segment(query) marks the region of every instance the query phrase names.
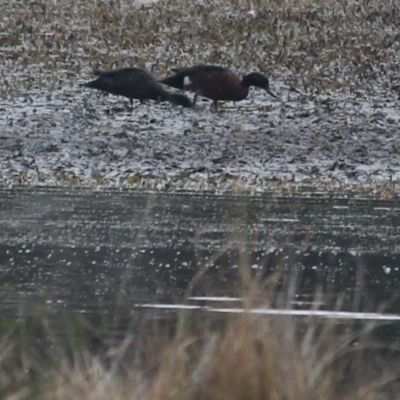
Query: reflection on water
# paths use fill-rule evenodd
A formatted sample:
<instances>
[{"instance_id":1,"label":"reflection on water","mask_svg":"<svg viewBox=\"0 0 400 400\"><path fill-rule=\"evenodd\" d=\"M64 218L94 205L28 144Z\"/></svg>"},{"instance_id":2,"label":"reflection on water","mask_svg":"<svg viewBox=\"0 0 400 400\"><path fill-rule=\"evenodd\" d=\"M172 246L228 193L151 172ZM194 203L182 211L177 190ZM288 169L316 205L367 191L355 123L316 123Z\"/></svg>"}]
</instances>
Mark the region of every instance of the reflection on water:
<instances>
[{"instance_id":1,"label":"reflection on water","mask_svg":"<svg viewBox=\"0 0 400 400\"><path fill-rule=\"evenodd\" d=\"M349 312L329 310L326 311L309 309L296 310L292 309L273 309L264 307L262 308L251 308L245 311L252 314L267 315L290 316L301 316L318 317L334 319L349 320L353 319L381 321L400 321L400 315L376 313L354 312ZM245 312L244 308L237 308L229 307L221 308L196 305L168 304L141 304L137 307L158 309L179 310L201 310L214 313L221 313L236 314Z\"/></svg>"},{"instance_id":2,"label":"reflection on water","mask_svg":"<svg viewBox=\"0 0 400 400\"><path fill-rule=\"evenodd\" d=\"M177 304L185 294L190 296L189 306L204 296L237 296L241 268L246 267L254 276L267 277L275 272L279 277L277 285L284 291L295 282L295 290L290 307L296 310L315 308L317 300L321 310L328 310L336 306L339 293L342 311L373 312L384 302L386 313L399 313L400 305L396 293L399 283L399 238L400 214L397 200L314 197L251 197L184 194L154 194L124 191L93 192L88 190L17 189L0 191L0 264L1 272L0 281L2 309L10 313L31 313L39 302L45 301L51 312L68 311L92 314L112 315L120 307L128 312L141 304Z\"/></svg>"}]
</instances>

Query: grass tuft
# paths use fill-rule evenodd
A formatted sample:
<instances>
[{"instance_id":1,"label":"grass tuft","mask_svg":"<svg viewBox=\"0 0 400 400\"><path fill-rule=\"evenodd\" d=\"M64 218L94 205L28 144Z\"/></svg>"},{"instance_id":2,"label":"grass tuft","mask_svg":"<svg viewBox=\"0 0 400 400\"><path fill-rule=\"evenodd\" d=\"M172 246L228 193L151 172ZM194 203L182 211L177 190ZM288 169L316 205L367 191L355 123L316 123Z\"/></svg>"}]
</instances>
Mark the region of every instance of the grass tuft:
<instances>
[{"instance_id":1,"label":"grass tuft","mask_svg":"<svg viewBox=\"0 0 400 400\"><path fill-rule=\"evenodd\" d=\"M347 324L345 329L336 323L311 317L305 320L290 316L263 316L247 313L252 300L248 299L242 313L227 317L209 315L200 317L183 312L172 329L144 329L141 335L126 336L121 344L110 346L102 338L90 339L83 345L75 340L64 341L54 340L54 331L38 319L24 326L6 329L1 342L0 377L1 397L7 399L24 399L39 398L44 400L91 399L207 400L211 399L226 400L273 400L390 399L397 390L399 372L396 360L397 352L394 347L378 345L373 339L374 326ZM32 326L53 338L50 348L42 346L40 351L32 351L36 341L14 333L26 331L27 327L33 336ZM76 320L73 330L69 320L66 329L82 336L82 325Z\"/></svg>"}]
</instances>

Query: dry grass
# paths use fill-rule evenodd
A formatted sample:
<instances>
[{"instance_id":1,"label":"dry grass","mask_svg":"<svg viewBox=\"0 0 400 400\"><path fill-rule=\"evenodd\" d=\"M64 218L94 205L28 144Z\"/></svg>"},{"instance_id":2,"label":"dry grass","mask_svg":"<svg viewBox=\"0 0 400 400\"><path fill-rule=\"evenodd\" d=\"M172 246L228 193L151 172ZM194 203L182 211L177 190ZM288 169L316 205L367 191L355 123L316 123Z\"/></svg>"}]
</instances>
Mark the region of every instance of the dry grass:
<instances>
[{"instance_id":1,"label":"dry grass","mask_svg":"<svg viewBox=\"0 0 400 400\"><path fill-rule=\"evenodd\" d=\"M2 334L0 368L0 398L9 399L75 400L82 399L141 399L162 400L185 399L189 400L230 399L269 400L392 399L397 389L396 382L398 374L394 349L387 348L376 351L377 343L372 340L372 327L365 324L360 328L347 323L345 332L335 322L310 318L306 321L289 317L267 317L244 313L229 318L207 316L197 320L194 315L182 315L172 335L163 330L145 331L141 338L128 337L115 348L110 347L105 351L104 343L98 342L95 347L67 345L54 340L38 352L32 350L37 342L24 334L34 334L41 324L45 332L51 333L45 321L27 324L16 336Z\"/></svg>"},{"instance_id":2,"label":"dry grass","mask_svg":"<svg viewBox=\"0 0 400 400\"><path fill-rule=\"evenodd\" d=\"M329 0L325 2L304 0L267 1L255 0L225 0L213 1L167 0L148 6L135 5L130 1L83 1L78 3L69 0L62 2L3 2L0 6L0 43L3 74L1 92L12 92L18 89L27 89L45 84L56 89L61 83L89 73L91 68L109 68L125 66L147 66L164 75L172 66L197 64L203 62L221 64L243 73L254 69L274 74L282 80L307 90L319 91L324 90L355 89L360 86L374 89L395 88L399 73L399 45L398 22L400 7L398 2Z\"/></svg>"}]
</instances>

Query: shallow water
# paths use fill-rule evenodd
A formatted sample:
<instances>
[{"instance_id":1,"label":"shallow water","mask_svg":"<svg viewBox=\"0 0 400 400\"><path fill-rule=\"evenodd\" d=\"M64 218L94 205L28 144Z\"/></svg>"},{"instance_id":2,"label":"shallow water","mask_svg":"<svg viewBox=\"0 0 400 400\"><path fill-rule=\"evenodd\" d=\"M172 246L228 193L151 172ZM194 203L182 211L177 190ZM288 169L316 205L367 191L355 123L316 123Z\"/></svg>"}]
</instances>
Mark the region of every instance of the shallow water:
<instances>
[{"instance_id":1,"label":"shallow water","mask_svg":"<svg viewBox=\"0 0 400 400\"><path fill-rule=\"evenodd\" d=\"M329 316L329 310L357 313L335 316L344 319L363 319L363 313L376 312L381 305L388 319L396 319L400 304L396 294L400 276L399 236L400 214L397 200L334 198L319 196L280 197L271 195L259 197L148 193L131 191L100 191L38 188L4 190L0 191L0 269L1 307L3 312L12 315L31 315L44 302L50 315L79 312L88 316L107 316L119 311L127 315L138 309L153 308L174 310L184 305L203 310L217 311L238 306L239 277L245 269L261 278L269 278L273 272L279 275L276 288L284 295L273 299L273 307L282 310L299 310L300 315L310 308L326 311L321 316Z\"/></svg>"}]
</instances>

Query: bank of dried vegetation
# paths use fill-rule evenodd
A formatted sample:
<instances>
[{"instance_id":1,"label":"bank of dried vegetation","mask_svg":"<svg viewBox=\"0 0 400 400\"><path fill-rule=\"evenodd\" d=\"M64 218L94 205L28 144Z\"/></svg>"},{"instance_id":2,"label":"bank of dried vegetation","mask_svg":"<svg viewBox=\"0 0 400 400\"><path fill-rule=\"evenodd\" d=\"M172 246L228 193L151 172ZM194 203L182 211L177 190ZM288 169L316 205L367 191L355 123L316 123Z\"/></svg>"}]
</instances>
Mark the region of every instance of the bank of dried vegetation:
<instances>
[{"instance_id":1,"label":"bank of dried vegetation","mask_svg":"<svg viewBox=\"0 0 400 400\"><path fill-rule=\"evenodd\" d=\"M172 67L202 63L220 64L241 72L246 72L255 69L274 75L302 90L317 91L355 90L359 87L368 87L372 90L399 90L400 46L398 23L400 16L400 4L395 1L345 1L335 0L321 1L289 0L284 1L236 0L202 1L172 0L141 6L131 1L89 1L75 2L68 0L63 2L55 1L23 1L3 2L0 6L0 38L2 77L1 93L9 93L45 83L59 85L66 81L78 79L92 68L110 68L126 66L152 67L157 73L164 74Z\"/></svg>"}]
</instances>

